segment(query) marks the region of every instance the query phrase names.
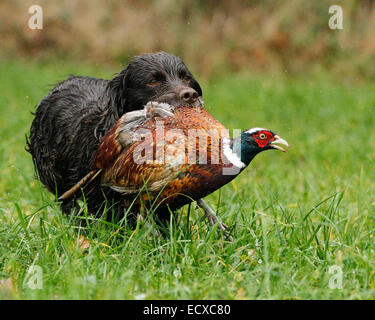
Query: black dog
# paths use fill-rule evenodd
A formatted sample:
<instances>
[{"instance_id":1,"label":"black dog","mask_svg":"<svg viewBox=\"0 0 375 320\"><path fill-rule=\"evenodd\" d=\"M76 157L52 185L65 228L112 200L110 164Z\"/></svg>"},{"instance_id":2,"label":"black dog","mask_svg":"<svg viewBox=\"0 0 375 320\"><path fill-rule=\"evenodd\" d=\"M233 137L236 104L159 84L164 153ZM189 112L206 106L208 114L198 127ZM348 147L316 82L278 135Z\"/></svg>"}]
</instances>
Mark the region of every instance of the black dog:
<instances>
[{"instance_id":1,"label":"black dog","mask_svg":"<svg viewBox=\"0 0 375 320\"><path fill-rule=\"evenodd\" d=\"M138 56L131 62L126 69L109 81L95 78L72 76L57 85L38 105L31 128L28 149L32 156L37 173L41 181L49 191L59 196L72 187L90 171L95 154L99 144L104 135L124 113L142 108L150 101L166 102L172 105L183 104L195 105L201 103L202 92L198 83L181 60L175 56L164 52ZM93 192L87 200L89 214L99 214L105 200L109 200L116 214L121 214L124 209L121 204L121 196L108 189L103 188ZM76 204L73 199L62 203L61 208L68 215Z\"/></svg>"}]
</instances>

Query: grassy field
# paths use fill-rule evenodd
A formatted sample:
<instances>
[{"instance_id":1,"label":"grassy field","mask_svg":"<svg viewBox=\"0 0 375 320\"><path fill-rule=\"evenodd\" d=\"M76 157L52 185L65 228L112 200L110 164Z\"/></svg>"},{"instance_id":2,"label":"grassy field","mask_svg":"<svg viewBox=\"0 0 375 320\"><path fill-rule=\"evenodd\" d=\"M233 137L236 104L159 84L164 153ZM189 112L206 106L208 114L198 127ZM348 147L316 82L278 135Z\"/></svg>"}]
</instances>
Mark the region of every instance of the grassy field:
<instances>
[{"instance_id":1,"label":"grassy field","mask_svg":"<svg viewBox=\"0 0 375 320\"><path fill-rule=\"evenodd\" d=\"M192 207L188 224L186 207L181 210L181 219L172 226L169 238L154 238L148 228L139 225L137 229L118 232L118 227L100 222L85 232L88 246L83 246L79 239L83 232L61 214L52 196L34 179L31 157L24 151L25 141L32 119L30 112L52 85L70 73L109 77L117 70L60 63L44 65L13 61L0 61L0 298L23 299L293 299L370 299L375 297L375 246L374 242L375 220L375 132L374 127L375 83L345 79L340 81L322 73L300 78L278 75L238 75L202 83L207 109L230 129L262 126L275 131L289 142L291 147L287 153L269 152L260 154L235 181L207 198L224 222L233 228L234 243L229 243L217 232L210 232L206 221L201 221L202 212ZM41 266L43 289L31 289L28 273L30 266ZM342 274L342 287L338 278Z\"/></svg>"}]
</instances>

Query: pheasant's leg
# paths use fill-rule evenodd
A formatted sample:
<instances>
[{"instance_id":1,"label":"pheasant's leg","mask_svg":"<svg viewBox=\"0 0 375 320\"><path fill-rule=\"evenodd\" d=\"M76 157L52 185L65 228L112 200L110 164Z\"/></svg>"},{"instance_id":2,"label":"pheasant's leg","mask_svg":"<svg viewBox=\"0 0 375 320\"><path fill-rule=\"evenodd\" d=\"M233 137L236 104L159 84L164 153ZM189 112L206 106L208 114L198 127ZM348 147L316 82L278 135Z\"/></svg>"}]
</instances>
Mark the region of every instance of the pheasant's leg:
<instances>
[{"instance_id":1,"label":"pheasant's leg","mask_svg":"<svg viewBox=\"0 0 375 320\"><path fill-rule=\"evenodd\" d=\"M197 201L198 206L202 208L203 209L205 213L204 218L207 217L209 222L210 226L213 227L217 224L218 224L218 229L224 231L230 242L231 241L232 243L233 240L232 235L231 237L227 231L225 231L229 228L224 223L219 220L215 213L202 198Z\"/></svg>"},{"instance_id":2,"label":"pheasant's leg","mask_svg":"<svg viewBox=\"0 0 375 320\"><path fill-rule=\"evenodd\" d=\"M137 220L146 227L147 230L150 230L150 234L154 237L156 238L160 236L161 235L158 229L152 223L149 218L148 218L144 212L142 212L137 214Z\"/></svg>"}]
</instances>

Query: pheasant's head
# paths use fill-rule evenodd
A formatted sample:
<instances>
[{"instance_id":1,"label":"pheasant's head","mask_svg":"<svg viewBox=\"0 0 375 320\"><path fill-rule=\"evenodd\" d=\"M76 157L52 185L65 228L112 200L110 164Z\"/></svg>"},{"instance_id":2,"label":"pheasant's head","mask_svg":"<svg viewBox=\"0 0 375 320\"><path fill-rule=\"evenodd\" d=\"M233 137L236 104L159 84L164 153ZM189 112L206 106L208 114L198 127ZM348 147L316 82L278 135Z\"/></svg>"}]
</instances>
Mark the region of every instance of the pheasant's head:
<instances>
[{"instance_id":1,"label":"pheasant's head","mask_svg":"<svg viewBox=\"0 0 375 320\"><path fill-rule=\"evenodd\" d=\"M258 153L263 151L273 149L277 149L286 152L286 150L278 144L280 144L289 147L287 141L283 139L279 136L273 132L267 129L261 128L252 128L241 133L240 139L235 139L233 142L233 149L236 153L241 155L241 161L247 166L251 161Z\"/></svg>"}]
</instances>

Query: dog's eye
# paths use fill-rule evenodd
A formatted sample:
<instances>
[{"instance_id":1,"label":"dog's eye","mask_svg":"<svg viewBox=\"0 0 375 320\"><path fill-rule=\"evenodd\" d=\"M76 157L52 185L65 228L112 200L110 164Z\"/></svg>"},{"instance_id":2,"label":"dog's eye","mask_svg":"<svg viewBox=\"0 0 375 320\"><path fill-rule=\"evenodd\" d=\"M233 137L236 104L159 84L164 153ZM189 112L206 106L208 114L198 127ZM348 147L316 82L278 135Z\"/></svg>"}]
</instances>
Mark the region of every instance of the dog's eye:
<instances>
[{"instance_id":1,"label":"dog's eye","mask_svg":"<svg viewBox=\"0 0 375 320\"><path fill-rule=\"evenodd\" d=\"M159 81L155 79L152 80L147 84L152 87L156 86L160 84L160 81Z\"/></svg>"},{"instance_id":2,"label":"dog's eye","mask_svg":"<svg viewBox=\"0 0 375 320\"><path fill-rule=\"evenodd\" d=\"M183 78L183 81L186 82L190 82L191 81L191 77L189 75L185 75Z\"/></svg>"}]
</instances>

